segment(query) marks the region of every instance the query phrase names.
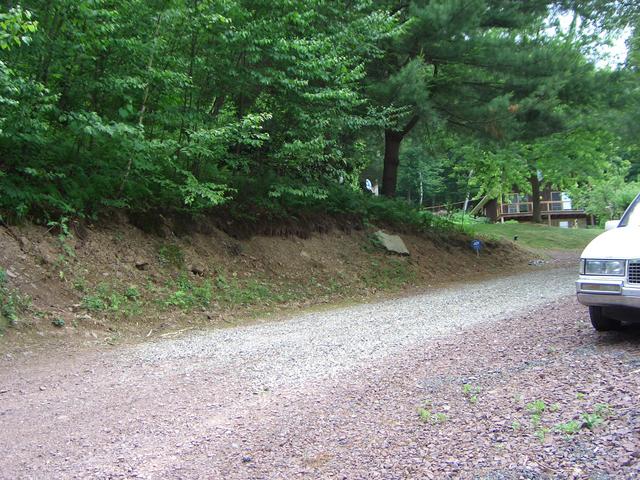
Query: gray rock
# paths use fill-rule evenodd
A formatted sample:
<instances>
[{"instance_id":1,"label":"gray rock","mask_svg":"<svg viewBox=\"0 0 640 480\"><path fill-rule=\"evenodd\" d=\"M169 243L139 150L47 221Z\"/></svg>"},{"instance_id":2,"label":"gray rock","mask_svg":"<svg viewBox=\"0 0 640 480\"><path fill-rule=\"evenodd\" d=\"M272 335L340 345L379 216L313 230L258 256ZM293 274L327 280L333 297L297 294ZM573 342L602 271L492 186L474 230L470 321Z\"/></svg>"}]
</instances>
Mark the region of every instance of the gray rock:
<instances>
[{"instance_id":1,"label":"gray rock","mask_svg":"<svg viewBox=\"0 0 640 480\"><path fill-rule=\"evenodd\" d=\"M387 251L395 253L402 255L411 255L407 248L401 237L395 235L391 235L387 234L382 231L378 231L373 235Z\"/></svg>"},{"instance_id":2,"label":"gray rock","mask_svg":"<svg viewBox=\"0 0 640 480\"><path fill-rule=\"evenodd\" d=\"M204 276L206 272L206 268L204 266L200 265L191 265L190 264L189 269L193 275L198 276Z\"/></svg>"},{"instance_id":3,"label":"gray rock","mask_svg":"<svg viewBox=\"0 0 640 480\"><path fill-rule=\"evenodd\" d=\"M29 246L29 242L26 237L22 236L18 238L19 243L19 247L20 245L21 250L25 251L27 250Z\"/></svg>"},{"instance_id":4,"label":"gray rock","mask_svg":"<svg viewBox=\"0 0 640 480\"><path fill-rule=\"evenodd\" d=\"M135 267L139 270L143 271L148 269L149 263L149 262L140 259L135 262Z\"/></svg>"}]
</instances>

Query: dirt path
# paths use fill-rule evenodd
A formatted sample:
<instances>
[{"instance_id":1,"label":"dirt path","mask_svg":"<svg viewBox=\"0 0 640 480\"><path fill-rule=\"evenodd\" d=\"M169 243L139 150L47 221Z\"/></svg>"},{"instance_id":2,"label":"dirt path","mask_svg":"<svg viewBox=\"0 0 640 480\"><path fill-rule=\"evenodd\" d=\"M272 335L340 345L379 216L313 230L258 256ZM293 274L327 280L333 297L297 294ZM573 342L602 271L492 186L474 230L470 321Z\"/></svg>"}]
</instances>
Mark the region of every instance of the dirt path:
<instances>
[{"instance_id":1,"label":"dirt path","mask_svg":"<svg viewBox=\"0 0 640 480\"><path fill-rule=\"evenodd\" d=\"M7 357L0 361L0 478L235 478L239 479L304 478L487 478L633 478L640 474L640 334L637 329L599 335L591 329L584 310L571 297L572 270L537 272L449 288L416 297L307 315L284 322L192 335L180 339L101 352L47 358ZM577 432L571 435L556 430L571 424Z\"/></svg>"}]
</instances>

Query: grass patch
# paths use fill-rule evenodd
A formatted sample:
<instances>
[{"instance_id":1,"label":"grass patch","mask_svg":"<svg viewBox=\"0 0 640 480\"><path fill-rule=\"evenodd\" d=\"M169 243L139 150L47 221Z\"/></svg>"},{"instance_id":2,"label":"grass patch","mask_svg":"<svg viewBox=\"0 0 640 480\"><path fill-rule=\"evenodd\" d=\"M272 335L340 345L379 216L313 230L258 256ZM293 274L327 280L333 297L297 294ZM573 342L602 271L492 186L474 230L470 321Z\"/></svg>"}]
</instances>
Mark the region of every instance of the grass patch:
<instances>
[{"instance_id":1,"label":"grass patch","mask_svg":"<svg viewBox=\"0 0 640 480\"><path fill-rule=\"evenodd\" d=\"M569 229L529 223L514 223L509 222L502 224L475 224L467 228L476 235L494 240L509 241L514 241L514 237L519 237L515 243L526 248L538 250L582 250L594 238L604 231L598 228L587 228Z\"/></svg>"},{"instance_id":2,"label":"grass patch","mask_svg":"<svg viewBox=\"0 0 640 480\"><path fill-rule=\"evenodd\" d=\"M254 279L240 281L235 278L228 279L223 275L219 275L213 283L208 279L197 281L191 280L187 274L182 274L176 279L168 282L163 290L165 294L160 304L165 307L174 307L185 311L189 311L199 308L208 308L215 302L216 306L222 305L233 306L249 306L261 304L268 304L285 301L286 297L273 292L267 283Z\"/></svg>"},{"instance_id":3,"label":"grass patch","mask_svg":"<svg viewBox=\"0 0 640 480\"><path fill-rule=\"evenodd\" d=\"M120 289L105 283L100 283L94 291L85 295L82 300L82 305L86 310L96 312L109 313L129 317L140 313L142 308L142 304L140 300L141 293L137 286L133 285Z\"/></svg>"},{"instance_id":4,"label":"grass patch","mask_svg":"<svg viewBox=\"0 0 640 480\"><path fill-rule=\"evenodd\" d=\"M394 290L414 282L416 277L416 273L404 259L394 258L389 258L382 261L372 260L370 268L362 278L364 285L368 288L374 288L382 290Z\"/></svg>"},{"instance_id":5,"label":"grass patch","mask_svg":"<svg viewBox=\"0 0 640 480\"><path fill-rule=\"evenodd\" d=\"M223 276L219 276L216 281L216 285L219 291L220 299L225 304L247 306L259 304L267 304L284 301L286 298L272 291L267 282L262 282L255 279L250 279L242 283L233 278L229 279Z\"/></svg>"},{"instance_id":6,"label":"grass patch","mask_svg":"<svg viewBox=\"0 0 640 480\"><path fill-rule=\"evenodd\" d=\"M158 259L163 266L168 267L172 267L178 269L184 266L184 253L178 245L172 244L163 244L158 246L157 251Z\"/></svg>"}]
</instances>

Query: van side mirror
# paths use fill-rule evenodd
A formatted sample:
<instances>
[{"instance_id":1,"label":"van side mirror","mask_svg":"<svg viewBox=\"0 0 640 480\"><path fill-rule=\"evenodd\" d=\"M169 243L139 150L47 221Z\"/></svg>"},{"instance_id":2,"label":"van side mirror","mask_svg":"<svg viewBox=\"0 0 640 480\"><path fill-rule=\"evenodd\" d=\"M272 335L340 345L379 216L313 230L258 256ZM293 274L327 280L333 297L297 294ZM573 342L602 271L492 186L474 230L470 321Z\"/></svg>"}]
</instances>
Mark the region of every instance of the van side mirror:
<instances>
[{"instance_id":1,"label":"van side mirror","mask_svg":"<svg viewBox=\"0 0 640 480\"><path fill-rule=\"evenodd\" d=\"M611 221L607 221L605 225L605 231L608 231L616 228L619 226L620 220L609 220Z\"/></svg>"}]
</instances>

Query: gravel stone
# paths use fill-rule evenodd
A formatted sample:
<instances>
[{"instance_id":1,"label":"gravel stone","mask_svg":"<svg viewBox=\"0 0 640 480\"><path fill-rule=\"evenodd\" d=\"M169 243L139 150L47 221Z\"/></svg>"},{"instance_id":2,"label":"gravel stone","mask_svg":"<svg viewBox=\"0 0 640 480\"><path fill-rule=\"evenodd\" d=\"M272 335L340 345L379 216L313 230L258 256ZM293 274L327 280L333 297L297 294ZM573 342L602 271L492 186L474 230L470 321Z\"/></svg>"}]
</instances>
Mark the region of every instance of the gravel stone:
<instances>
[{"instance_id":1,"label":"gravel stone","mask_svg":"<svg viewBox=\"0 0 640 480\"><path fill-rule=\"evenodd\" d=\"M170 342L165 341L141 345L135 353L144 362L183 362L182 366L186 371L208 369L212 366L232 368L259 386L269 388L296 384L309 379L329 378L352 368L403 350L408 346L425 340L458 332L479 322L499 320L523 309L542 305L574 291L575 269L559 269L552 271L539 271L460 285L406 298L308 314L279 323L270 323L189 335Z\"/></svg>"}]
</instances>

